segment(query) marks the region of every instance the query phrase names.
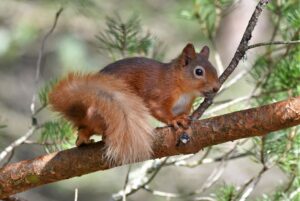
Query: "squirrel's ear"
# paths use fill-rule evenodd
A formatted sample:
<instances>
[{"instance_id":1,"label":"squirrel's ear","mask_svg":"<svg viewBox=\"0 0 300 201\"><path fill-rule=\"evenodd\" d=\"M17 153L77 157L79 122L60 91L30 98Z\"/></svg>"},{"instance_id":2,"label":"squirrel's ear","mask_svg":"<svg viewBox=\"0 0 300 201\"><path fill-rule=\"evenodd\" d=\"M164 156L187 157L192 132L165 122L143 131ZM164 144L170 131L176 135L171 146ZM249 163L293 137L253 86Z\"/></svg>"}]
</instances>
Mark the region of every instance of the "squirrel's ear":
<instances>
[{"instance_id":1,"label":"squirrel's ear","mask_svg":"<svg viewBox=\"0 0 300 201\"><path fill-rule=\"evenodd\" d=\"M208 60L209 56L210 51L208 46L204 46L200 52L200 56L201 55L206 58L207 58Z\"/></svg>"},{"instance_id":2,"label":"squirrel's ear","mask_svg":"<svg viewBox=\"0 0 300 201\"><path fill-rule=\"evenodd\" d=\"M194 47L191 43L188 43L183 50L181 56L180 54L181 62L182 60L184 66L188 65L190 60L194 59L196 57L196 53Z\"/></svg>"}]
</instances>

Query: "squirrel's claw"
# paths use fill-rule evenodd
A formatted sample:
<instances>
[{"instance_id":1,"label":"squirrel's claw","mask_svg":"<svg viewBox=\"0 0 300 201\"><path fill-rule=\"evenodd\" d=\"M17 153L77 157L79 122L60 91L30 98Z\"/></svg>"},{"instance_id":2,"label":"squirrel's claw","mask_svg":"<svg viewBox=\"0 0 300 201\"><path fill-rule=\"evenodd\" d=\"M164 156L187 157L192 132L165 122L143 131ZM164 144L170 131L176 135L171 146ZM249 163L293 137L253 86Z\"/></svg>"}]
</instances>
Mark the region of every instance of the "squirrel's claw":
<instances>
[{"instance_id":1,"label":"squirrel's claw","mask_svg":"<svg viewBox=\"0 0 300 201\"><path fill-rule=\"evenodd\" d=\"M81 129L83 130L79 130L78 132L78 136L76 140L76 145L77 147L93 143L94 141L95 140L91 139L90 138L91 135L86 132L84 131L86 130Z\"/></svg>"},{"instance_id":2,"label":"squirrel's claw","mask_svg":"<svg viewBox=\"0 0 300 201\"><path fill-rule=\"evenodd\" d=\"M170 125L174 127L176 131L177 130L182 128L181 127L185 129L188 129L191 123L191 119L187 116L189 115L184 114L179 116L178 116L173 119L169 124Z\"/></svg>"},{"instance_id":3,"label":"squirrel's claw","mask_svg":"<svg viewBox=\"0 0 300 201\"><path fill-rule=\"evenodd\" d=\"M93 143L94 143L94 140L92 139L81 138L78 136L76 140L76 146L78 147L86 145Z\"/></svg>"}]
</instances>

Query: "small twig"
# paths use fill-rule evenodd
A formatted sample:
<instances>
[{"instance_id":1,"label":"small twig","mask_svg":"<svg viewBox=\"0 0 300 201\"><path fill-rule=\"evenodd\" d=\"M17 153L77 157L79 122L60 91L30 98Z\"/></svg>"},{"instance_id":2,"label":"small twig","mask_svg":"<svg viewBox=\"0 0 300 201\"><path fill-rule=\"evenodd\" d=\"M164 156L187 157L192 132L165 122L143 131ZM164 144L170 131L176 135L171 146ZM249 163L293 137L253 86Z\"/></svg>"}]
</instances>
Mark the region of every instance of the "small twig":
<instances>
[{"instance_id":1,"label":"small twig","mask_svg":"<svg viewBox=\"0 0 300 201\"><path fill-rule=\"evenodd\" d=\"M214 169L212 173L211 173L203 184L204 184L201 188L195 191L194 194L200 194L204 192L216 183L222 175L224 171L228 161L227 161L225 157L221 162L218 167Z\"/></svg>"},{"instance_id":2,"label":"small twig","mask_svg":"<svg viewBox=\"0 0 300 201\"><path fill-rule=\"evenodd\" d=\"M235 200L242 201L246 201L247 199L253 191L257 185L260 180L262 176L266 171L270 169L270 167L263 167L259 173L258 174L258 175L252 178L241 187L240 190L232 200L235 201Z\"/></svg>"},{"instance_id":3,"label":"small twig","mask_svg":"<svg viewBox=\"0 0 300 201\"><path fill-rule=\"evenodd\" d=\"M35 107L36 95L38 80L39 82L41 64L43 57L44 50L45 46L45 44L48 38L53 32L57 24L60 15L64 8L60 8L57 12L55 17L54 22L51 28L43 38L41 48L40 48L36 67L35 84L35 88L36 88L33 95L32 100L30 107L30 108L32 115L31 114L32 121L32 125L31 129L29 129L25 135L16 140L3 150L0 154L0 161L4 159L6 157L8 153L12 152L16 147L22 144L30 137L31 137L40 126L37 125L37 121L35 117L36 113L37 115L37 111L39 112L45 107L43 106L36 111L35 112Z\"/></svg>"},{"instance_id":4,"label":"small twig","mask_svg":"<svg viewBox=\"0 0 300 201\"><path fill-rule=\"evenodd\" d=\"M199 160L192 162L187 162L183 160L181 160L171 161L171 162L166 164L166 166L173 165L180 167L183 167L194 168L200 165L204 164L208 164L213 163L220 162L222 161L224 156L219 156L221 157L211 158L204 158L203 160ZM249 151L247 151L247 152L235 155L232 156L227 158L228 162L230 160L233 160L253 155L253 153Z\"/></svg>"},{"instance_id":5,"label":"small twig","mask_svg":"<svg viewBox=\"0 0 300 201\"><path fill-rule=\"evenodd\" d=\"M43 109L47 107L47 105L42 105L42 106L35 110L33 116L35 116L43 110Z\"/></svg>"},{"instance_id":6,"label":"small twig","mask_svg":"<svg viewBox=\"0 0 300 201\"><path fill-rule=\"evenodd\" d=\"M266 42L258 43L251 45L248 46L246 50L248 50L254 48L263 46L278 45L289 45L296 44L300 44L300 40L296 40L298 41L278 41Z\"/></svg>"},{"instance_id":7,"label":"small twig","mask_svg":"<svg viewBox=\"0 0 300 201\"><path fill-rule=\"evenodd\" d=\"M235 76L235 77L231 79L227 82L223 84L220 90L217 95L218 96L242 78L244 77L244 75L248 74L251 69L247 69L249 70L244 70L240 73ZM248 46L247 50L251 49L252 48L263 46L272 45L289 44L300 44L300 40L296 41L276 41L263 43L259 43L251 45ZM268 53L269 55L269 52Z\"/></svg>"},{"instance_id":8,"label":"small twig","mask_svg":"<svg viewBox=\"0 0 300 201\"><path fill-rule=\"evenodd\" d=\"M273 93L280 93L285 92L290 89L284 89L276 90L268 92L262 92L256 95L255 94L260 85L262 84L265 77L270 74L269 72L259 80L254 88L250 94L250 95L245 96L233 99L225 100L217 102L215 102L215 104L220 103L224 103L221 105L217 106L205 113L206 114L210 114L217 111L224 109L230 106L240 102L247 101L246 105L250 105L249 104L250 99L255 98L260 98L258 97L269 95Z\"/></svg>"},{"instance_id":9,"label":"small twig","mask_svg":"<svg viewBox=\"0 0 300 201\"><path fill-rule=\"evenodd\" d=\"M216 199L209 197L197 197L193 198L193 201L218 201Z\"/></svg>"},{"instance_id":10,"label":"small twig","mask_svg":"<svg viewBox=\"0 0 300 201\"><path fill-rule=\"evenodd\" d=\"M240 199L238 200L241 201L246 201L249 196L253 191L256 186L261 178L262 174L266 171L261 171L257 177L246 186L249 188L246 188L244 193L242 194ZM249 186L251 187L248 187Z\"/></svg>"},{"instance_id":11,"label":"small twig","mask_svg":"<svg viewBox=\"0 0 300 201\"><path fill-rule=\"evenodd\" d=\"M190 167L192 168L197 166L201 164L203 164L203 162L209 154L212 149L212 147L208 147L204 153L201 157L201 158L197 160L193 163L189 163L185 160L189 159L195 155L190 155L186 157L182 158L181 156L179 159L177 159L167 162L165 166L175 165L176 166L181 166Z\"/></svg>"},{"instance_id":12,"label":"small twig","mask_svg":"<svg viewBox=\"0 0 300 201\"><path fill-rule=\"evenodd\" d=\"M152 193L154 195L170 198L184 198L188 197L192 200L201 200L202 198L203 197L191 198L189 197L191 197L202 193L212 186L212 185L216 183L224 171L229 158L236 149L239 143L236 143L232 148L221 157L221 162L212 172L208 177L203 183L203 184L200 188L195 190L191 192L181 194L175 193L164 192L151 189L148 185L146 185L142 188L145 190ZM200 160L201 161L198 165L203 161L208 154L210 150L209 148L206 153ZM191 166L194 167L196 166Z\"/></svg>"},{"instance_id":13,"label":"small twig","mask_svg":"<svg viewBox=\"0 0 300 201\"><path fill-rule=\"evenodd\" d=\"M41 64L43 57L45 46L46 42L49 37L54 31L56 27L59 17L63 10L63 8L60 8L56 13L53 25L43 38L41 47L39 51L36 67L35 84L35 90L33 95L32 100L30 107L32 115L33 123L34 125L35 119L34 121L35 111L35 104L36 100L37 86L39 81L40 75Z\"/></svg>"},{"instance_id":14,"label":"small twig","mask_svg":"<svg viewBox=\"0 0 300 201\"><path fill-rule=\"evenodd\" d=\"M262 166L266 167L265 150L266 136L262 136L261 139L260 155L260 162L264 165Z\"/></svg>"},{"instance_id":15,"label":"small twig","mask_svg":"<svg viewBox=\"0 0 300 201\"><path fill-rule=\"evenodd\" d=\"M287 186L285 187L283 192L286 193L290 190L293 185L294 182L297 177L297 175L296 174L298 173L294 174L292 176L287 184Z\"/></svg>"},{"instance_id":16,"label":"small twig","mask_svg":"<svg viewBox=\"0 0 300 201\"><path fill-rule=\"evenodd\" d=\"M151 166L146 172L148 173L151 172L152 174L150 177L146 178L147 179L143 182L138 184L139 185L134 185L128 186L127 184L127 189L124 190L127 192L123 192L123 190L113 195L113 199L116 200L120 200L122 199L124 194L127 196L132 194L139 190L144 188L144 186L145 186L151 182L155 177L164 165L165 165L168 158L169 157L167 157L162 160L161 160L159 164L158 163L155 167Z\"/></svg>"},{"instance_id":17,"label":"small twig","mask_svg":"<svg viewBox=\"0 0 300 201\"><path fill-rule=\"evenodd\" d=\"M10 162L14 155L15 149L13 148L11 152L10 151L10 155L7 157L7 161L5 163L4 162L2 166L5 166Z\"/></svg>"},{"instance_id":18,"label":"small twig","mask_svg":"<svg viewBox=\"0 0 300 201\"><path fill-rule=\"evenodd\" d=\"M199 161L193 162L187 163L189 162L183 161L179 161L174 164L176 166L181 166L185 167L192 168L196 167L202 164L208 164L212 163L221 162L223 160L224 156L224 155L219 157L213 158L207 158L203 159L200 163ZM255 155L252 152L248 151L240 154L234 155L227 157L227 161L228 161L241 158L248 156Z\"/></svg>"},{"instance_id":19,"label":"small twig","mask_svg":"<svg viewBox=\"0 0 300 201\"><path fill-rule=\"evenodd\" d=\"M181 196L181 194L173 193L166 192L155 190L150 188L150 186L146 185L142 188L145 190L149 192L154 195L162 197L171 198L177 198Z\"/></svg>"},{"instance_id":20,"label":"small twig","mask_svg":"<svg viewBox=\"0 0 300 201\"><path fill-rule=\"evenodd\" d=\"M143 188L143 189L147 191L148 192L149 192L154 195L167 198L167 199L172 198L181 198L182 196L182 194L174 193L170 193L156 190L152 189L147 185ZM195 197L197 198L190 199L188 200L199 201L214 201L216 200L210 197Z\"/></svg>"},{"instance_id":21,"label":"small twig","mask_svg":"<svg viewBox=\"0 0 300 201\"><path fill-rule=\"evenodd\" d=\"M32 128L28 130L26 134L16 140L3 150L0 154L0 161L1 161L11 152L15 149L15 147L19 146L20 145L35 133L35 131L40 127L38 126L32 126L34 127L30 127Z\"/></svg>"},{"instance_id":22,"label":"small twig","mask_svg":"<svg viewBox=\"0 0 300 201\"><path fill-rule=\"evenodd\" d=\"M125 201L126 201L126 188L128 184L130 171L131 171L131 164L130 166L129 164L128 169L125 179L123 190L123 196L122 200Z\"/></svg>"},{"instance_id":23,"label":"small twig","mask_svg":"<svg viewBox=\"0 0 300 201\"><path fill-rule=\"evenodd\" d=\"M248 47L248 43L250 40L252 36L252 30L253 32L255 26L262 11L264 6L270 1L268 0L260 0L255 9L253 13L246 29L244 33L241 41L233 58L228 66L219 78L219 80L221 84L222 85L236 68L240 60L243 58ZM192 115L192 119L198 119L203 115L205 111L213 102L213 100L216 95L212 95L211 97L207 98L205 98L198 108L194 111Z\"/></svg>"},{"instance_id":24,"label":"small twig","mask_svg":"<svg viewBox=\"0 0 300 201\"><path fill-rule=\"evenodd\" d=\"M78 188L75 188L74 195L74 201L78 201Z\"/></svg>"},{"instance_id":25,"label":"small twig","mask_svg":"<svg viewBox=\"0 0 300 201\"><path fill-rule=\"evenodd\" d=\"M290 194L289 199L289 200L293 200L295 197L300 195L300 187L297 188L297 189ZM299 198L299 197L298 196L298 198Z\"/></svg>"},{"instance_id":26,"label":"small twig","mask_svg":"<svg viewBox=\"0 0 300 201\"><path fill-rule=\"evenodd\" d=\"M206 116L207 115L210 115L214 113L229 107L236 104L246 100L248 100L253 96L249 95L248 96L244 96L242 97L236 98L229 102L216 106L209 110L205 111Z\"/></svg>"},{"instance_id":27,"label":"small twig","mask_svg":"<svg viewBox=\"0 0 300 201\"><path fill-rule=\"evenodd\" d=\"M195 195L200 194L209 188L219 179L223 172L225 168L226 161L222 159L222 163L216 168L213 171L203 183L203 185L198 189L192 192L182 194L178 194L165 192L157 191L153 190L153 192L162 192L158 195L162 196L169 197L178 197L176 198L190 197ZM146 190L148 190L151 188L148 186L143 188Z\"/></svg>"},{"instance_id":28,"label":"small twig","mask_svg":"<svg viewBox=\"0 0 300 201\"><path fill-rule=\"evenodd\" d=\"M281 89L275 90L264 92L260 92L260 93L256 95L252 93L249 93L254 95L249 96L251 95L249 95L241 97L237 98L243 99L241 101L245 100L249 100L246 98L249 97L249 99L262 97L267 96L269 96L273 94L284 93L285 93L292 89L288 89L285 88ZM225 104L229 103L237 99L235 98L231 99L228 99L217 101L214 102L214 105L218 105ZM296 91L296 88L295 89Z\"/></svg>"},{"instance_id":29,"label":"small twig","mask_svg":"<svg viewBox=\"0 0 300 201\"><path fill-rule=\"evenodd\" d=\"M25 144L39 145L44 146L52 146L57 144L53 142L40 142L28 140L25 140L24 143Z\"/></svg>"},{"instance_id":30,"label":"small twig","mask_svg":"<svg viewBox=\"0 0 300 201\"><path fill-rule=\"evenodd\" d=\"M204 185L199 189L195 191L195 194L199 194L202 193L209 188L214 184L216 183L223 173L228 162L228 160L227 160L232 154L236 149L239 143L237 142L228 152L223 155L225 156L223 156L220 164L211 174L204 183Z\"/></svg>"}]
</instances>

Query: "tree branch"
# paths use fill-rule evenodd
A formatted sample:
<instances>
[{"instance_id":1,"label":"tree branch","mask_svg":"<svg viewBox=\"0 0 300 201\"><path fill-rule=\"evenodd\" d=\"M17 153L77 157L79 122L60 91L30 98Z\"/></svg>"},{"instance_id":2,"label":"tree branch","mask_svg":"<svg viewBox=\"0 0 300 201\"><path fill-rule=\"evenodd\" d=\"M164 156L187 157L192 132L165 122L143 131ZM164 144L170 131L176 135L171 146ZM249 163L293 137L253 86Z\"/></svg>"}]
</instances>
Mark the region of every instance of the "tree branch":
<instances>
[{"instance_id":1,"label":"tree branch","mask_svg":"<svg viewBox=\"0 0 300 201\"><path fill-rule=\"evenodd\" d=\"M237 49L234 55L234 56L228 66L219 78L221 85L225 82L235 69L237 66L239 62L244 56L248 48L248 44L252 36L252 33L257 23L259 17L263 9L263 7L271 0L260 0L255 9L249 21L245 31ZM193 112L192 117L193 120L199 119L204 113L207 108L213 103L213 99L217 95L215 94L210 97L204 99L204 100L197 109Z\"/></svg>"},{"instance_id":2,"label":"tree branch","mask_svg":"<svg viewBox=\"0 0 300 201\"><path fill-rule=\"evenodd\" d=\"M14 148L18 146L23 143L30 137L33 135L37 128L37 126L34 126L32 127L28 130L26 134L16 140L7 147L1 152L0 153L0 161L4 159L8 154L14 150Z\"/></svg>"},{"instance_id":3,"label":"tree branch","mask_svg":"<svg viewBox=\"0 0 300 201\"><path fill-rule=\"evenodd\" d=\"M250 44L247 48L247 50L254 48L263 46L278 45L289 45L296 44L300 44L300 40L295 40L297 41L274 41L268 42L258 43L251 45Z\"/></svg>"},{"instance_id":4,"label":"tree branch","mask_svg":"<svg viewBox=\"0 0 300 201\"><path fill-rule=\"evenodd\" d=\"M259 107L193 122L191 140L188 144L176 146L176 139L180 136L176 136L174 129L169 127L157 128L156 133L156 140L154 144L154 153L152 159L175 155L195 153L205 147L247 137L260 136L268 134L270 132L282 129L300 124L300 96L283 101L264 106ZM0 199L2 199L16 193L20 192L45 184L50 183L93 172L110 168L102 156L104 144L102 142L98 142L85 147L75 148L46 155L30 160L21 161L16 163L10 164L0 169Z\"/></svg>"},{"instance_id":5,"label":"tree branch","mask_svg":"<svg viewBox=\"0 0 300 201\"><path fill-rule=\"evenodd\" d=\"M50 29L43 38L41 47L39 51L36 67L35 84L35 91L33 95L31 104L30 108L32 113L32 124L35 124L35 115L36 113L35 108L36 96L37 86L39 81L41 65L43 57L45 47L46 43L47 40L54 31L56 27L59 17L63 10L63 8L60 8L56 13L52 27Z\"/></svg>"}]
</instances>

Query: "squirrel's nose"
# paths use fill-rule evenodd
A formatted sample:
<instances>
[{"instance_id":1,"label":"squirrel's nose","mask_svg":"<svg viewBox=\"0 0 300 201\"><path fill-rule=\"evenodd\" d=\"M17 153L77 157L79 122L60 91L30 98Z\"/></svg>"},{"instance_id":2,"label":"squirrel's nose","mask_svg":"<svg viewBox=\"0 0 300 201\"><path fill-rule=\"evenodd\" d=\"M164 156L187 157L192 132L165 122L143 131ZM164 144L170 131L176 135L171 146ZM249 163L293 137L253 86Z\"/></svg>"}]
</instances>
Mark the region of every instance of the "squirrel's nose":
<instances>
[{"instance_id":1,"label":"squirrel's nose","mask_svg":"<svg viewBox=\"0 0 300 201\"><path fill-rule=\"evenodd\" d=\"M213 93L217 93L219 90L221 86L219 82L218 82L214 83L214 85L212 87L212 91Z\"/></svg>"},{"instance_id":2,"label":"squirrel's nose","mask_svg":"<svg viewBox=\"0 0 300 201\"><path fill-rule=\"evenodd\" d=\"M220 87L213 87L212 91L215 93L218 92L219 88Z\"/></svg>"}]
</instances>

